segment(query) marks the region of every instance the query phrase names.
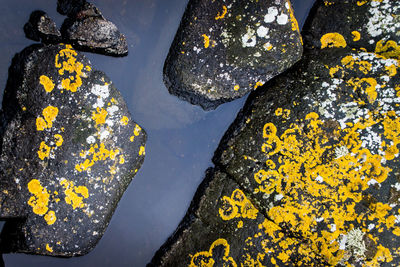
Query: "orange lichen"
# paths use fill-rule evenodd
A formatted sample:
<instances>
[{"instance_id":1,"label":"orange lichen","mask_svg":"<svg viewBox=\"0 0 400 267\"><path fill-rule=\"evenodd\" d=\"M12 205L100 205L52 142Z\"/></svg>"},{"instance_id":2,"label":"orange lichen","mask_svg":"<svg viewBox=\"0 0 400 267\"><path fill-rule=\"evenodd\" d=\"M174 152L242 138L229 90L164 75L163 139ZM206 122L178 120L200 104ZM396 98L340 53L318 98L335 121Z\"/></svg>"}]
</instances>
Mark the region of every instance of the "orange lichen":
<instances>
[{"instance_id":1,"label":"orange lichen","mask_svg":"<svg viewBox=\"0 0 400 267\"><path fill-rule=\"evenodd\" d=\"M53 251L52 247L50 247L50 246L47 242L46 247L46 249L47 251L52 253Z\"/></svg>"},{"instance_id":2,"label":"orange lichen","mask_svg":"<svg viewBox=\"0 0 400 267\"><path fill-rule=\"evenodd\" d=\"M53 211L49 211L44 217L44 218L48 225L51 225L55 223L57 218L56 217L55 212Z\"/></svg>"},{"instance_id":3,"label":"orange lichen","mask_svg":"<svg viewBox=\"0 0 400 267\"><path fill-rule=\"evenodd\" d=\"M64 188L65 200L66 203L71 205L74 209L79 208L83 208L86 206L85 205L83 201L84 197L85 199L89 197L89 193L87 187L83 186L75 186L73 181L69 181L65 179L64 179L60 181L60 186L61 184Z\"/></svg>"},{"instance_id":4,"label":"orange lichen","mask_svg":"<svg viewBox=\"0 0 400 267\"><path fill-rule=\"evenodd\" d=\"M203 40L204 44L204 47L207 48L208 48L210 44L210 40L209 36L208 36L205 34L204 34L201 36L205 39Z\"/></svg>"},{"instance_id":5,"label":"orange lichen","mask_svg":"<svg viewBox=\"0 0 400 267\"><path fill-rule=\"evenodd\" d=\"M128 124L129 120L130 119L126 116L123 116L120 121L120 124L126 126Z\"/></svg>"},{"instance_id":6,"label":"orange lichen","mask_svg":"<svg viewBox=\"0 0 400 267\"><path fill-rule=\"evenodd\" d=\"M63 142L64 141L62 136L59 134L55 134L54 137L56 146L58 147L62 146Z\"/></svg>"},{"instance_id":7,"label":"orange lichen","mask_svg":"<svg viewBox=\"0 0 400 267\"><path fill-rule=\"evenodd\" d=\"M229 256L230 251L230 247L227 240L220 238L213 242L209 250L209 251L198 252L193 256L191 258L190 267L195 267L214 266L217 260L218 266L226 266L237 267L237 265L233 258Z\"/></svg>"},{"instance_id":8,"label":"orange lichen","mask_svg":"<svg viewBox=\"0 0 400 267\"><path fill-rule=\"evenodd\" d=\"M100 125L105 123L108 113L105 109L97 107L96 112L93 112L92 114L92 118L96 123L96 125Z\"/></svg>"},{"instance_id":9,"label":"orange lichen","mask_svg":"<svg viewBox=\"0 0 400 267\"><path fill-rule=\"evenodd\" d=\"M44 75L41 75L40 78L40 84L43 85L44 88L47 93L53 92L51 91L53 90L55 85L54 84L52 80L48 77Z\"/></svg>"},{"instance_id":10,"label":"orange lichen","mask_svg":"<svg viewBox=\"0 0 400 267\"><path fill-rule=\"evenodd\" d=\"M89 149L90 150L83 151L79 154L81 158L86 158L83 163L80 163L75 165L75 169L80 172L89 170L96 162L100 161L104 161L108 159L113 160L115 160L117 155L121 153L119 149L108 149L106 148L104 143L101 143L100 146L97 144L92 145ZM85 157L90 157L88 158Z\"/></svg>"},{"instance_id":11,"label":"orange lichen","mask_svg":"<svg viewBox=\"0 0 400 267\"><path fill-rule=\"evenodd\" d=\"M219 208L219 214L223 220L230 220L236 218L243 218L256 219L257 217L258 211L247 198L244 194L240 189L235 189L232 194L231 197L223 196L222 201L222 207Z\"/></svg>"},{"instance_id":12,"label":"orange lichen","mask_svg":"<svg viewBox=\"0 0 400 267\"><path fill-rule=\"evenodd\" d=\"M51 150L51 149L43 140L40 145L39 149L37 153L38 153L38 157L42 160L46 159L44 158L49 158Z\"/></svg>"},{"instance_id":13,"label":"orange lichen","mask_svg":"<svg viewBox=\"0 0 400 267\"><path fill-rule=\"evenodd\" d=\"M42 116L44 117L38 117L36 120L36 126L38 131L43 131L43 130L51 128L53 125L53 123L57 116L59 111L57 107L49 106L45 108L44 108L42 112Z\"/></svg>"},{"instance_id":14,"label":"orange lichen","mask_svg":"<svg viewBox=\"0 0 400 267\"><path fill-rule=\"evenodd\" d=\"M223 19L227 13L227 8L224 4L222 8L223 8L223 9L222 13L218 12L217 17L216 15L215 20Z\"/></svg>"},{"instance_id":15,"label":"orange lichen","mask_svg":"<svg viewBox=\"0 0 400 267\"><path fill-rule=\"evenodd\" d=\"M77 52L71 48L73 47L67 44L64 49L60 50L58 54L56 55L55 60L55 67L59 69L59 75L64 75L68 77L61 80L61 84L63 88L67 90L72 92L76 92L78 88L82 85L82 79L81 79L84 75L83 71L84 65L76 60ZM86 70L90 72L90 66L86 66Z\"/></svg>"},{"instance_id":16,"label":"orange lichen","mask_svg":"<svg viewBox=\"0 0 400 267\"><path fill-rule=\"evenodd\" d=\"M321 37L321 49L327 48L338 47L346 48L347 44L344 38L341 34L337 33L327 33Z\"/></svg>"},{"instance_id":17,"label":"orange lichen","mask_svg":"<svg viewBox=\"0 0 400 267\"><path fill-rule=\"evenodd\" d=\"M48 192L46 188L42 187L40 181L36 179L32 179L28 184L28 189L31 194L33 194L28 201L28 205L32 207L33 212L38 215L45 215L48 210L48 206L50 194Z\"/></svg>"},{"instance_id":18,"label":"orange lichen","mask_svg":"<svg viewBox=\"0 0 400 267\"><path fill-rule=\"evenodd\" d=\"M361 35L360 32L356 31L352 31L353 39L354 42L356 42L360 40L361 39Z\"/></svg>"},{"instance_id":19,"label":"orange lichen","mask_svg":"<svg viewBox=\"0 0 400 267\"><path fill-rule=\"evenodd\" d=\"M393 58L399 60L400 60L400 46L395 42L397 41L389 40L385 43L385 41L383 40L381 40L377 42L375 50L375 53L385 58Z\"/></svg>"}]
</instances>

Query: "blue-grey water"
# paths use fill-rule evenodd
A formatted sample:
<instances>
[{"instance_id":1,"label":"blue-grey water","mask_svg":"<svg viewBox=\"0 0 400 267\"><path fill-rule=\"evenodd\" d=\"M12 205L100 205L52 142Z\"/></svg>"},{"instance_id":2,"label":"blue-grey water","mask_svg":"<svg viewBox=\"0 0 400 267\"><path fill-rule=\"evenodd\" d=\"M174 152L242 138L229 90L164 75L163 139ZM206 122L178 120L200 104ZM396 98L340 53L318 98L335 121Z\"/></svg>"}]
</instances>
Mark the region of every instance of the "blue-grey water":
<instances>
[{"instance_id":1,"label":"blue-grey water","mask_svg":"<svg viewBox=\"0 0 400 267\"><path fill-rule=\"evenodd\" d=\"M145 162L123 196L105 234L95 249L86 256L66 259L20 254L9 254L3 255L6 267L17 266L43 267L50 266L66 267L71 266L145 266L151 259L155 252L175 229L184 215L198 185L203 179L205 170L212 165L211 159L221 137L245 102L245 98L220 106L216 111L206 112L169 94L162 81L162 70L163 64L188 0L93 0L104 16L116 24L126 36L129 44L129 56L122 58L116 58L85 53L92 63L94 68L104 71L122 93L135 120L147 131L148 137ZM23 27L32 11L40 9L48 13L60 27L64 18L56 12L56 0L0 0L1 5L0 14L0 87L5 88L10 62L15 54L34 42L24 38ZM297 18L301 27L314 0L292 0Z\"/></svg>"}]
</instances>

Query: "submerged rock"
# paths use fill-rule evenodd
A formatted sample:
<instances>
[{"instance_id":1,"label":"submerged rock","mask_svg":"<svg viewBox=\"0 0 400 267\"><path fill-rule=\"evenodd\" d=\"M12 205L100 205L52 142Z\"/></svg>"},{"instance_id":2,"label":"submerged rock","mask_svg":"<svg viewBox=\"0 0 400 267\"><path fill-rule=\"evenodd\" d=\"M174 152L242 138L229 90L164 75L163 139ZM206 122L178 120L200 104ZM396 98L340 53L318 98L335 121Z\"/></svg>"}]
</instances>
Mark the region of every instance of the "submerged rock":
<instances>
[{"instance_id":1,"label":"submerged rock","mask_svg":"<svg viewBox=\"0 0 400 267\"><path fill-rule=\"evenodd\" d=\"M335 46L345 47L347 46L361 50L365 50L379 54L384 53L399 54L400 28L400 2L388 0L350 0L346 1L338 0L317 0L310 13L308 21L306 23L306 29L303 33L306 48L323 48Z\"/></svg>"},{"instance_id":2,"label":"submerged rock","mask_svg":"<svg viewBox=\"0 0 400 267\"><path fill-rule=\"evenodd\" d=\"M106 20L97 7L85 1L67 0L58 0L58 10L63 14L67 14L68 18L64 22L61 29L62 35L66 42L71 43L78 49L114 56L124 56L128 54L128 45L125 37L112 22Z\"/></svg>"},{"instance_id":3,"label":"submerged rock","mask_svg":"<svg viewBox=\"0 0 400 267\"><path fill-rule=\"evenodd\" d=\"M320 257L313 252L309 244L297 238L285 236L282 229L271 221L265 218L254 206L235 182L219 171L210 169L196 193L188 212L173 235L157 253L148 266L253 266L257 263L268 267L272 262L281 267L283 263L292 265L300 264L309 265L321 263ZM266 253L267 249L271 253Z\"/></svg>"},{"instance_id":4,"label":"submerged rock","mask_svg":"<svg viewBox=\"0 0 400 267\"><path fill-rule=\"evenodd\" d=\"M36 45L25 49L14 57L10 71L3 102L0 168L0 199L1 203L0 218L5 219L16 218L6 223L0 238L1 252L19 252L58 256L70 256L83 255L92 249L103 235L119 200L144 160L146 134L132 119L121 95L104 73L93 69L88 60L69 45Z\"/></svg>"},{"instance_id":5,"label":"submerged rock","mask_svg":"<svg viewBox=\"0 0 400 267\"><path fill-rule=\"evenodd\" d=\"M54 21L43 11L38 10L31 13L28 23L24 24L24 30L26 37L35 41L41 41L44 43L61 43L61 34L56 25Z\"/></svg>"},{"instance_id":6,"label":"submerged rock","mask_svg":"<svg viewBox=\"0 0 400 267\"><path fill-rule=\"evenodd\" d=\"M164 66L164 81L170 93L206 109L213 109L221 104L243 96L278 74L284 71L300 59L302 51L302 45L297 23L289 0L276 1L269 0L253 1L234 1L227 3L216 1L189 1L189 2L170 50Z\"/></svg>"}]
</instances>

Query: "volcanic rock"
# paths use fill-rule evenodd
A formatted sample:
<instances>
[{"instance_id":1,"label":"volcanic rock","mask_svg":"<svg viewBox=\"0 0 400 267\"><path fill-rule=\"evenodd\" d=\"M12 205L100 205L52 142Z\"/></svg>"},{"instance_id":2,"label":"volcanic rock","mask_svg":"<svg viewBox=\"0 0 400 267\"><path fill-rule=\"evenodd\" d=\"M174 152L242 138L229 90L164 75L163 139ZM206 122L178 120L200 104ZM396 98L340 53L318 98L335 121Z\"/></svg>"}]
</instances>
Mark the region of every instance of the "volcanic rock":
<instances>
[{"instance_id":1,"label":"volcanic rock","mask_svg":"<svg viewBox=\"0 0 400 267\"><path fill-rule=\"evenodd\" d=\"M93 69L89 61L69 45L35 45L27 48L15 56L9 71L9 77L4 95L1 129L0 182L1 219L15 219L6 222L0 238L1 252L20 252L56 256L71 256L82 255L90 251L101 238L122 195L144 160L146 134L133 120L121 95L104 73Z\"/></svg>"},{"instance_id":2,"label":"volcanic rock","mask_svg":"<svg viewBox=\"0 0 400 267\"><path fill-rule=\"evenodd\" d=\"M164 81L170 93L201 107L207 110L214 109L221 104L243 96L290 67L301 58L302 46L298 25L289 0L275 1L270 0L250 1L232 1L228 3L216 1L200 1L190 0L186 9L164 65Z\"/></svg>"},{"instance_id":3,"label":"volcanic rock","mask_svg":"<svg viewBox=\"0 0 400 267\"><path fill-rule=\"evenodd\" d=\"M44 43L61 43L61 34L56 25L54 21L43 11L38 10L31 13L28 23L24 24L24 30L26 37L35 41L40 41Z\"/></svg>"}]
</instances>

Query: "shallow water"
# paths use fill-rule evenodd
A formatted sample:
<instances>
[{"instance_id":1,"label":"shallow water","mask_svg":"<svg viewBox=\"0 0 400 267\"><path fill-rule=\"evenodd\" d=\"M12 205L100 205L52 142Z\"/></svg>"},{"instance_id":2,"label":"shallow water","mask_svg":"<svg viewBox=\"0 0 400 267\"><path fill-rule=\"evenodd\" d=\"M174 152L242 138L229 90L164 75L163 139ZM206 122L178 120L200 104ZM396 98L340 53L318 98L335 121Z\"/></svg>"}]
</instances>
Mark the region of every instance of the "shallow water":
<instances>
[{"instance_id":1,"label":"shallow water","mask_svg":"<svg viewBox=\"0 0 400 267\"><path fill-rule=\"evenodd\" d=\"M67 259L19 254L8 254L3 256L6 266L60 266L143 266L150 261L154 253L175 229L184 215L198 185L204 177L205 170L212 165L211 159L220 139L244 103L245 98L220 106L216 111L204 112L201 108L193 106L170 95L162 82L162 66L188 0L93 0L106 18L114 22L127 37L129 45L129 56L122 58L116 58L85 53L95 68L105 72L124 96L134 120L142 126L148 133L145 162L122 198L105 234L95 249L86 256ZM61 26L64 17L56 13L56 0L20 0L16 1L0 0L1 5L0 14L0 47L1 51L0 64L0 87L5 88L9 67L13 55L34 42L25 38L22 27L27 21L31 12L37 9L45 11ZM296 15L301 27L314 0L292 0Z\"/></svg>"}]
</instances>

